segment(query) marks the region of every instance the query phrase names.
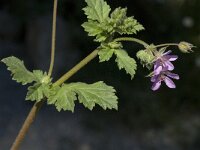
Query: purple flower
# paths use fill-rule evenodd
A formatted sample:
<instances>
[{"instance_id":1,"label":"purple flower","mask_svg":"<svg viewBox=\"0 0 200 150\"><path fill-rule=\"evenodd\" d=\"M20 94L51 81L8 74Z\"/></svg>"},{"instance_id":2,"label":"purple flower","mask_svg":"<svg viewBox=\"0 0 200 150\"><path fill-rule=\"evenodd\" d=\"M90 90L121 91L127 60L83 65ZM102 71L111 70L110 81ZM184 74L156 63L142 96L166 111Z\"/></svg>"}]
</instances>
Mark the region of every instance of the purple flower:
<instances>
[{"instance_id":1,"label":"purple flower","mask_svg":"<svg viewBox=\"0 0 200 150\"><path fill-rule=\"evenodd\" d=\"M151 78L151 82L153 82L152 88L150 88L154 91L159 89L161 85L162 81L164 81L166 85L170 88L176 88L176 86L173 81L172 79L176 79L177 80L179 79L179 75L177 74L171 73L170 71L174 70L174 66L171 62L171 61L175 61L178 57L177 55L168 55L172 52L171 51L163 52L159 51L156 55L156 60L154 62L154 67L153 76Z\"/></svg>"},{"instance_id":2,"label":"purple flower","mask_svg":"<svg viewBox=\"0 0 200 150\"><path fill-rule=\"evenodd\" d=\"M171 51L168 51L164 53L159 53L157 54L157 58L154 63L154 75L158 75L162 72L160 71L165 71L169 70L170 71L174 70L174 66L171 62L171 61L175 61L178 57L177 55L168 55L173 51L169 50Z\"/></svg>"},{"instance_id":3,"label":"purple flower","mask_svg":"<svg viewBox=\"0 0 200 150\"><path fill-rule=\"evenodd\" d=\"M176 88L176 86L172 80L173 79L179 80L179 75L177 74L172 73L168 71L161 71L160 74L152 76L151 78L151 82L153 82L153 84L151 89L154 91L158 90L160 88L162 81L164 81L166 85L170 88Z\"/></svg>"}]
</instances>

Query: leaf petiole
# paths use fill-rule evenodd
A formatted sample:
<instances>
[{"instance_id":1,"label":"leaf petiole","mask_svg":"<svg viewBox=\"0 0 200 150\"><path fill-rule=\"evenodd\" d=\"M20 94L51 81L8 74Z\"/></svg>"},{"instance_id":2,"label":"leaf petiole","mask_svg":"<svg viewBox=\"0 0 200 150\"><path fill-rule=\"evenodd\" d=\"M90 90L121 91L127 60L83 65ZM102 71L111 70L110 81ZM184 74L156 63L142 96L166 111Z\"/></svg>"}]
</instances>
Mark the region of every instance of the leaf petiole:
<instances>
[{"instance_id":1,"label":"leaf petiole","mask_svg":"<svg viewBox=\"0 0 200 150\"><path fill-rule=\"evenodd\" d=\"M149 46L150 45L145 42L139 39L131 37L120 37L122 38L118 38L114 39L115 42L126 41L134 42L140 44L144 46L145 48Z\"/></svg>"}]
</instances>

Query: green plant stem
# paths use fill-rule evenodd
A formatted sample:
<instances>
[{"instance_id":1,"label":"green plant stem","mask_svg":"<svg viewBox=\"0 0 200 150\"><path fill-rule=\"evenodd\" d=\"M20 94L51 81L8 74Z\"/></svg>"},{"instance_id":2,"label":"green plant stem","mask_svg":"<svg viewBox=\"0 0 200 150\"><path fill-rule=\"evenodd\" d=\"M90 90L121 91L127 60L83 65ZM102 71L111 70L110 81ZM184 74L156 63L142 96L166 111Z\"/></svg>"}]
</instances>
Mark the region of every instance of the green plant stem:
<instances>
[{"instance_id":1,"label":"green plant stem","mask_svg":"<svg viewBox=\"0 0 200 150\"><path fill-rule=\"evenodd\" d=\"M37 114L41 107L44 102L45 101L39 101L41 102L36 102L29 113L23 125L22 126L22 127L19 132L10 150L18 150L20 145L22 142L24 138L30 127L30 126L33 122Z\"/></svg>"},{"instance_id":2,"label":"green plant stem","mask_svg":"<svg viewBox=\"0 0 200 150\"><path fill-rule=\"evenodd\" d=\"M72 76L78 71L82 68L92 60L98 55L98 51L97 49L95 50L91 53L85 58L75 66L65 74L53 84L53 86L60 85L70 78Z\"/></svg>"},{"instance_id":3,"label":"green plant stem","mask_svg":"<svg viewBox=\"0 0 200 150\"><path fill-rule=\"evenodd\" d=\"M117 38L114 40L115 42L126 41L135 42L144 46L145 48L149 46L147 43L139 39L130 37L120 37L122 38Z\"/></svg>"},{"instance_id":4,"label":"green plant stem","mask_svg":"<svg viewBox=\"0 0 200 150\"><path fill-rule=\"evenodd\" d=\"M161 44L154 46L157 48L167 46L178 46L178 44L176 43L164 43L166 44Z\"/></svg>"},{"instance_id":5,"label":"green plant stem","mask_svg":"<svg viewBox=\"0 0 200 150\"><path fill-rule=\"evenodd\" d=\"M53 11L53 16L52 31L52 38L51 53L51 58L50 65L48 73L49 78L52 74L54 65L55 55L56 40L56 26L57 14L57 10L58 0L54 0Z\"/></svg>"}]
</instances>

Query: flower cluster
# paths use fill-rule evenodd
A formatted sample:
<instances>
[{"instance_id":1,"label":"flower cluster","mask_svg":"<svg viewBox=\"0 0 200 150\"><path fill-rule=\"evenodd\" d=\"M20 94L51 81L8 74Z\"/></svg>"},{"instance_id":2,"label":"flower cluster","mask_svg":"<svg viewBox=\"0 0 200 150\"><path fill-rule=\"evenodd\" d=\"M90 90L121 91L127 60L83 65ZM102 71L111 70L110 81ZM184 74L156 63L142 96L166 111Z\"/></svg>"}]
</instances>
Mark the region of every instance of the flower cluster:
<instances>
[{"instance_id":1,"label":"flower cluster","mask_svg":"<svg viewBox=\"0 0 200 150\"><path fill-rule=\"evenodd\" d=\"M172 52L170 51L168 51L164 53L158 52L157 52L156 56L156 60L154 62L154 67L153 76L151 78L151 82L153 82L152 89L154 91L159 89L161 85L162 81L164 81L166 85L170 88L175 88L176 86L172 80L173 79L179 80L179 75L177 74L172 73L171 71L174 70L174 66L171 62L171 61L175 61L178 57L177 55L168 55Z\"/></svg>"}]
</instances>

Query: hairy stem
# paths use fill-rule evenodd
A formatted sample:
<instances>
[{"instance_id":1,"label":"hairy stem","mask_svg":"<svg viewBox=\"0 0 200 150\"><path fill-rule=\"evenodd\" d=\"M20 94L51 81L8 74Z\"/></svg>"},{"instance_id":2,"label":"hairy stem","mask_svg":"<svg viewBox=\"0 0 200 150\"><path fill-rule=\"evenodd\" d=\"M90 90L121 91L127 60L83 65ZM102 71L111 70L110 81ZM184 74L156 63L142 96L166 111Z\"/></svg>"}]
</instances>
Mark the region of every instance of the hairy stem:
<instances>
[{"instance_id":1,"label":"hairy stem","mask_svg":"<svg viewBox=\"0 0 200 150\"><path fill-rule=\"evenodd\" d=\"M178 46L180 44L176 43L168 43L164 44L160 44L155 46L157 48L167 46Z\"/></svg>"},{"instance_id":2,"label":"hairy stem","mask_svg":"<svg viewBox=\"0 0 200 150\"><path fill-rule=\"evenodd\" d=\"M117 38L113 41L119 42L122 41L126 41L135 42L144 46L145 48L149 46L147 43L139 39L130 37L120 37L122 38Z\"/></svg>"},{"instance_id":3,"label":"hairy stem","mask_svg":"<svg viewBox=\"0 0 200 150\"><path fill-rule=\"evenodd\" d=\"M52 32L52 38L51 53L51 58L50 65L48 73L48 76L51 76L53 71L54 64L55 54L56 40L56 27L57 13L57 8L58 0L54 0L53 11L53 17Z\"/></svg>"},{"instance_id":4,"label":"hairy stem","mask_svg":"<svg viewBox=\"0 0 200 150\"><path fill-rule=\"evenodd\" d=\"M76 73L78 71L82 68L92 60L98 55L98 51L97 49L95 50L91 53L85 58L75 66L65 74L52 85L54 86L59 85L63 83Z\"/></svg>"},{"instance_id":5,"label":"hairy stem","mask_svg":"<svg viewBox=\"0 0 200 150\"><path fill-rule=\"evenodd\" d=\"M34 120L36 116L36 115L40 109L42 105L44 102L45 101L41 101L39 102L34 104L34 105L28 115L17 136L10 150L18 150L20 145L22 142L25 136Z\"/></svg>"}]
</instances>

